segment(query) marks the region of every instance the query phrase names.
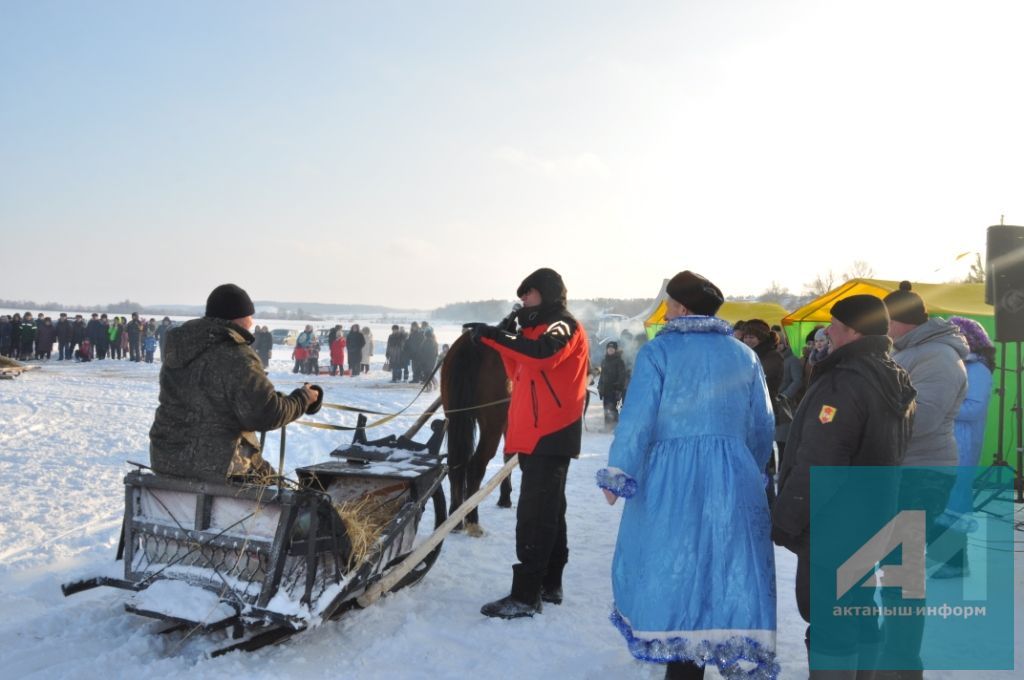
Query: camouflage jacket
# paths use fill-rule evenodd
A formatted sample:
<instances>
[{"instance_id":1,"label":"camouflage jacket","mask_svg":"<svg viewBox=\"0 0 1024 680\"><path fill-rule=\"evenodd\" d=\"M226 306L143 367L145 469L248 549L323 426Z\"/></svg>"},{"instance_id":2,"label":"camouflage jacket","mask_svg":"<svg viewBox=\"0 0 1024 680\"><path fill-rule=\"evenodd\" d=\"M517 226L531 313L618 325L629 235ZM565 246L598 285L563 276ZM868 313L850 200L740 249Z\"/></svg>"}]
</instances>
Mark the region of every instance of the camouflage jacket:
<instances>
[{"instance_id":1,"label":"camouflage jacket","mask_svg":"<svg viewBox=\"0 0 1024 680\"><path fill-rule=\"evenodd\" d=\"M167 332L160 381L159 405L150 432L150 463L156 472L221 481L228 475L243 475L266 467L260 456L258 439L254 432L279 428L303 415L310 403L301 388L286 396L277 392L266 376L259 358L250 346L254 337L242 328L224 320L206 317L189 321Z\"/></svg>"}]
</instances>

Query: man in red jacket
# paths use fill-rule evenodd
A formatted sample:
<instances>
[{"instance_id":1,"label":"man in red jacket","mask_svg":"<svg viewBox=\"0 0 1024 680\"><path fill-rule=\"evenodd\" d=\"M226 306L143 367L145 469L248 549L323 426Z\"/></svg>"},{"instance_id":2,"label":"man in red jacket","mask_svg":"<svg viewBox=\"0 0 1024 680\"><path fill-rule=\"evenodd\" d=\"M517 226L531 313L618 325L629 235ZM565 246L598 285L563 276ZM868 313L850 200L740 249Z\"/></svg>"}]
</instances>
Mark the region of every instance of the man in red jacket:
<instances>
[{"instance_id":1,"label":"man in red jacket","mask_svg":"<svg viewBox=\"0 0 1024 680\"><path fill-rule=\"evenodd\" d=\"M523 304L516 317L520 330L516 333L490 326L480 326L473 331L478 341L496 350L502 357L512 386L505 446L505 454L518 454L522 477L517 514L516 545L518 562L513 568L511 595L482 606L481 614L508 619L534 615L542 610L542 601L559 605L562 600L562 573L568 559L565 487L570 459L579 457L588 370L588 342L584 329L566 309L566 289L559 273L544 267L527 276L516 292Z\"/></svg>"}]
</instances>

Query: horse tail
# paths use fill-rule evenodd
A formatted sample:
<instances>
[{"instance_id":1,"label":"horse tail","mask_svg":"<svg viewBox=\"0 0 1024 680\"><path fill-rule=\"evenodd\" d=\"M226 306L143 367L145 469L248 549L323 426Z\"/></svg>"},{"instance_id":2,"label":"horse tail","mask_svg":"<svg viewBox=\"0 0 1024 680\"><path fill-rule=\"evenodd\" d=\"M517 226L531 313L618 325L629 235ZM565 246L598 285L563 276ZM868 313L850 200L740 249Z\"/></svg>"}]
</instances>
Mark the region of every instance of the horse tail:
<instances>
[{"instance_id":1,"label":"horse tail","mask_svg":"<svg viewBox=\"0 0 1024 680\"><path fill-rule=\"evenodd\" d=\"M481 360L480 352L468 335L463 335L454 342L445 358L442 369L441 388L448 421L448 466L464 474L475 447L475 431L476 413L472 410L463 410L474 406L476 395L475 382L478 378Z\"/></svg>"}]
</instances>

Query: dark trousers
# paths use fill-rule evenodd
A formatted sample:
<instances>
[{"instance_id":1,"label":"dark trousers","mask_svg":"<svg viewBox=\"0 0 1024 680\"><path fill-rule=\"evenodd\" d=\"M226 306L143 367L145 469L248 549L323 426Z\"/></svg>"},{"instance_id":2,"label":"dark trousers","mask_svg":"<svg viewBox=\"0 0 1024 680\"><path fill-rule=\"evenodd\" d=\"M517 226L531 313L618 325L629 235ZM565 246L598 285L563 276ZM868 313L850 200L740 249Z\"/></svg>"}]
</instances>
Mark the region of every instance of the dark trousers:
<instances>
[{"instance_id":1,"label":"dark trousers","mask_svg":"<svg viewBox=\"0 0 1024 680\"><path fill-rule=\"evenodd\" d=\"M69 341L58 341L58 360L73 360L73 343Z\"/></svg>"},{"instance_id":2,"label":"dark trousers","mask_svg":"<svg viewBox=\"0 0 1024 680\"><path fill-rule=\"evenodd\" d=\"M603 400L604 422L607 425L613 425L617 423L619 419L618 404L619 400L617 392L613 395L609 396L606 395Z\"/></svg>"},{"instance_id":3,"label":"dark trousers","mask_svg":"<svg viewBox=\"0 0 1024 680\"><path fill-rule=\"evenodd\" d=\"M402 378L402 367L397 364L392 364L392 382L399 382Z\"/></svg>"},{"instance_id":4,"label":"dark trousers","mask_svg":"<svg viewBox=\"0 0 1024 680\"><path fill-rule=\"evenodd\" d=\"M935 521L945 509L956 478L955 474L946 474L928 471L917 471L910 474L904 472L899 491L899 507L903 510L925 510L925 541L926 547L947 529ZM925 616L884 617L882 628L883 645L881 667L890 667L889 660L893 655L905 660L909 650L919 655L925 624ZM911 555L904 552L901 558L903 566L919 564L923 567L926 563L926 555ZM894 589L883 589L882 605L891 605L887 598ZM888 560L882 560L883 567ZM955 473L955 468L950 470Z\"/></svg>"},{"instance_id":5,"label":"dark trousers","mask_svg":"<svg viewBox=\"0 0 1024 680\"><path fill-rule=\"evenodd\" d=\"M522 473L521 486L517 511L516 544L518 563L513 568L512 597L522 602L532 603L537 601L542 587L552 589L561 586L561 576L568 559L565 488L570 457L539 455L519 455L519 463Z\"/></svg>"},{"instance_id":6,"label":"dark trousers","mask_svg":"<svg viewBox=\"0 0 1024 680\"><path fill-rule=\"evenodd\" d=\"M667 663L665 676L666 680L703 680L705 668L689 661L676 661Z\"/></svg>"}]
</instances>

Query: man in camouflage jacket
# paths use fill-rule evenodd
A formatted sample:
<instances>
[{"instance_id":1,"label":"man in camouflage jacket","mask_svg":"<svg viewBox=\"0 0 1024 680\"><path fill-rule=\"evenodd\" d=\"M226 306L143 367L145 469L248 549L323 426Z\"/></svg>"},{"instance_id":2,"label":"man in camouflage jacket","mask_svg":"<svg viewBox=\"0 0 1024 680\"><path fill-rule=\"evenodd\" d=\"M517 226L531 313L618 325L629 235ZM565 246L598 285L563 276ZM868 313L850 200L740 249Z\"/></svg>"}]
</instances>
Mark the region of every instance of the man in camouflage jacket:
<instances>
[{"instance_id":1,"label":"man in camouflage jacket","mask_svg":"<svg viewBox=\"0 0 1024 680\"><path fill-rule=\"evenodd\" d=\"M161 368L159 404L150 433L151 466L157 472L217 481L236 475L263 475L274 472L272 467L262 460L256 432L276 429L318 409L323 392L307 384L286 396L277 392L266 376L259 358L250 346L254 339L248 329L252 327L254 306L244 290L232 284L225 284L214 289L207 300L206 315L167 331L165 343L166 354Z\"/></svg>"}]
</instances>

